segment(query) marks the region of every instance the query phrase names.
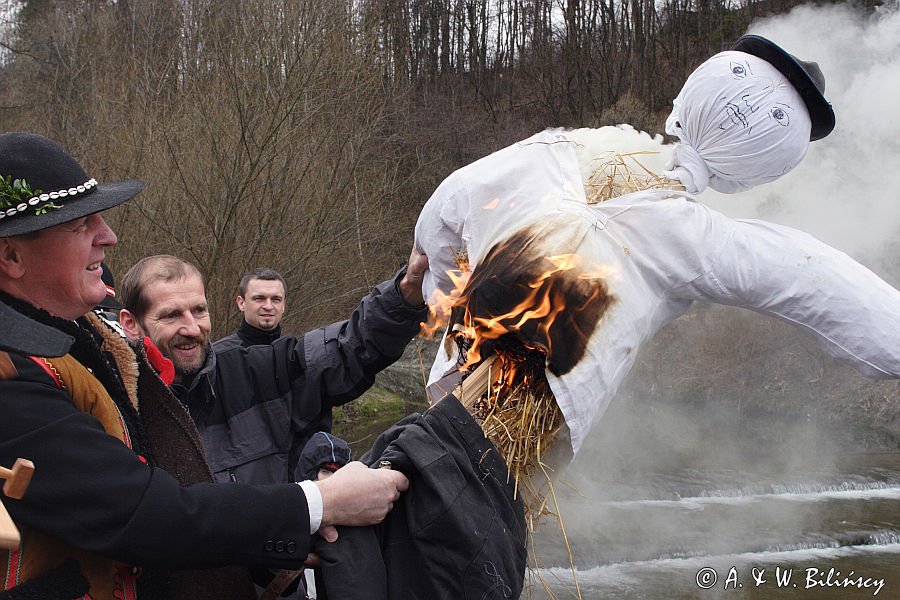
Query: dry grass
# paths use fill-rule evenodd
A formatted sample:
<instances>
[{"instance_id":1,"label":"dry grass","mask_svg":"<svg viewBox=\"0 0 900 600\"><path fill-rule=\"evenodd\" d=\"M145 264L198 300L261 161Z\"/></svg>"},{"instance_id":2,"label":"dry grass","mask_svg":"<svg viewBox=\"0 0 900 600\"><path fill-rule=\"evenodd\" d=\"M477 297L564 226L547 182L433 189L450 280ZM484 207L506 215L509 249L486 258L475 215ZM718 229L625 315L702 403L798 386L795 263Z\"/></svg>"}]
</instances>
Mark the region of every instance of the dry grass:
<instances>
[{"instance_id":1,"label":"dry grass","mask_svg":"<svg viewBox=\"0 0 900 600\"><path fill-rule=\"evenodd\" d=\"M534 520L546 513L546 486L542 484L548 469L542 458L558 439L563 422L560 411L544 375L544 354L534 350L527 355L516 352L498 351L482 361L463 381L460 392L461 401L480 424L486 436L495 446L506 461L511 476L515 478L515 493L522 496L527 518Z\"/></svg>"},{"instance_id":2,"label":"dry grass","mask_svg":"<svg viewBox=\"0 0 900 600\"><path fill-rule=\"evenodd\" d=\"M586 197L589 204L594 204L612 199L625 194L641 191L654 189L685 190L684 184L664 177L653 172L641 163L638 157L649 152L638 152L622 154L610 152L607 156L597 159L597 165L590 176L585 186Z\"/></svg>"}]
</instances>

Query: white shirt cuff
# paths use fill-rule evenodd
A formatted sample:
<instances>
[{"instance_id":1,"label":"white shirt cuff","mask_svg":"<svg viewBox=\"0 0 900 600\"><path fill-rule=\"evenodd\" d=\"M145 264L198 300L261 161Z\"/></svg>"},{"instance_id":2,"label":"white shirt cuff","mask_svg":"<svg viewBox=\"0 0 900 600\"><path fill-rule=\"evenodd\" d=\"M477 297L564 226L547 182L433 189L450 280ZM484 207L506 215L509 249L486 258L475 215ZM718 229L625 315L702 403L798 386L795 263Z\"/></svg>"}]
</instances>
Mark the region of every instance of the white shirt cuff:
<instances>
[{"instance_id":1,"label":"white shirt cuff","mask_svg":"<svg viewBox=\"0 0 900 600\"><path fill-rule=\"evenodd\" d=\"M303 489L306 496L309 511L310 529L310 534L314 534L320 527L323 515L323 503L321 493L314 481L308 480L296 483Z\"/></svg>"}]
</instances>

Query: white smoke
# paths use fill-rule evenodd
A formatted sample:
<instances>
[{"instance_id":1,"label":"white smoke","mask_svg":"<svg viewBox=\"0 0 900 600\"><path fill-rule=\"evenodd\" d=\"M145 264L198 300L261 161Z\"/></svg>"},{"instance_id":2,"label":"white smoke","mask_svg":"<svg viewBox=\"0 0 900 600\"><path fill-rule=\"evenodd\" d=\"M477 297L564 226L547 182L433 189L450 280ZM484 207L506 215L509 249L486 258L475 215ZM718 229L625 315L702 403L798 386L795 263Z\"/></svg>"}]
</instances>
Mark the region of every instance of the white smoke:
<instances>
[{"instance_id":1,"label":"white smoke","mask_svg":"<svg viewBox=\"0 0 900 600\"><path fill-rule=\"evenodd\" d=\"M826 78L826 96L835 109L837 125L831 136L811 144L806 159L791 173L776 182L742 194L727 196L711 192L703 193L702 201L731 216L761 218L802 229L857 258L896 286L900 280L897 237L900 232L900 62L900 2L894 0L870 12L850 5L801 6L787 14L754 22L748 32L769 38L800 59L818 62Z\"/></svg>"},{"instance_id":2,"label":"white smoke","mask_svg":"<svg viewBox=\"0 0 900 600\"><path fill-rule=\"evenodd\" d=\"M849 254L895 286L900 286L900 69L900 0L892 0L875 10L847 6L800 6L786 15L758 20L747 31L769 38L800 59L818 62L826 78L826 96L835 109L837 126L830 136L811 144L807 156L795 170L775 182L741 194L725 195L708 189L698 197L701 201L734 218L760 218L800 229ZM755 464L746 457L756 456L732 437L732 430L715 427L717 409L726 413L721 422L728 423L729 405L706 404L702 410L679 405L645 382L637 382L637 392L661 397L635 411L627 384L586 440L584 448L563 478L575 491L563 488L561 511L577 561L590 565L593 539L607 537L619 542L626 533L617 533L616 523L605 522L595 505L598 499L616 498L614 487L618 482L642 486L641 473L677 473L684 464L695 465L701 478L706 463L720 463L749 473ZM805 473L812 459L825 473L830 467L837 450L824 442L813 418L808 427L786 422L778 447L783 464L778 465L787 478ZM566 553L549 549L561 545L553 523L544 523L539 541L558 564L566 565ZM676 536L683 524L647 522L644 529L659 537ZM735 523L730 521L721 531L710 525L706 533L709 540L724 539ZM744 436L762 451L774 444L755 431ZM633 548L642 544L637 538L624 547ZM654 551L645 549L636 553L651 556ZM798 374L812 381L816 374Z\"/></svg>"}]
</instances>

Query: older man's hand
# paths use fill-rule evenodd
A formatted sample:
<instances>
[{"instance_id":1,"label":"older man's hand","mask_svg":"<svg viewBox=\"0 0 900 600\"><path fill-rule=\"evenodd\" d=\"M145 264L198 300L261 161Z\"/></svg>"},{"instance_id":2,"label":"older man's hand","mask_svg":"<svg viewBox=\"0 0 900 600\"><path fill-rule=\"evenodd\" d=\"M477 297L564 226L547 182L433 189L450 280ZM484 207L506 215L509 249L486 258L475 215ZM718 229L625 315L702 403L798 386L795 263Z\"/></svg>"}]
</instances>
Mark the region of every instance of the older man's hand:
<instances>
[{"instance_id":1,"label":"older man's hand","mask_svg":"<svg viewBox=\"0 0 900 600\"><path fill-rule=\"evenodd\" d=\"M341 468L332 476L316 482L322 496L323 506L322 522L318 533L329 542L338 539L334 525L360 526L377 524L383 520L403 491L408 490L409 482L402 473L388 469L370 469L360 462L354 461Z\"/></svg>"},{"instance_id":2,"label":"older man's hand","mask_svg":"<svg viewBox=\"0 0 900 600\"><path fill-rule=\"evenodd\" d=\"M422 291L422 286L424 274L427 270L429 265L427 256L417 251L414 246L409 259L406 274L399 284L400 291L405 301L408 305L416 307L421 306L424 302Z\"/></svg>"}]
</instances>

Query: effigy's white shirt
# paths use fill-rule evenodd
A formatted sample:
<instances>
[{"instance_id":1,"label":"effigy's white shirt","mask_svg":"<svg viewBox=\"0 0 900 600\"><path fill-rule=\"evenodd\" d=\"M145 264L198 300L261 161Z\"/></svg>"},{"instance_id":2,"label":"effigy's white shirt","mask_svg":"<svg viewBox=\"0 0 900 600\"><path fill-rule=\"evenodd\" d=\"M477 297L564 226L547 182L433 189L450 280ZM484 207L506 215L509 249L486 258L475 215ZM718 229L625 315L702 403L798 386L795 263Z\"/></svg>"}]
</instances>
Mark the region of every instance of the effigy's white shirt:
<instances>
[{"instance_id":1,"label":"effigy's white shirt","mask_svg":"<svg viewBox=\"0 0 900 600\"><path fill-rule=\"evenodd\" d=\"M561 252L574 252L610 270L606 282L616 301L607 309L587 343L585 355L570 371L558 377L547 371L549 383L568 426L573 452L577 452L592 423L603 413L634 362L641 345L665 325L686 312L695 300L738 306L787 320L814 334L829 354L848 361L867 376L883 378L900 377L900 292L843 253L798 230L758 220L733 220L696 201L692 194L662 190L636 192L594 205L587 204L575 144L565 132L546 131L488 156L453 173L437 189L422 210L416 228L416 245L428 255L430 266L423 289L428 298L438 289L448 294L453 286L446 272L456 268L452 253L466 247L473 270L492 247L526 227L561 233ZM429 384L442 377L457 359L440 352L433 366Z\"/></svg>"}]
</instances>

